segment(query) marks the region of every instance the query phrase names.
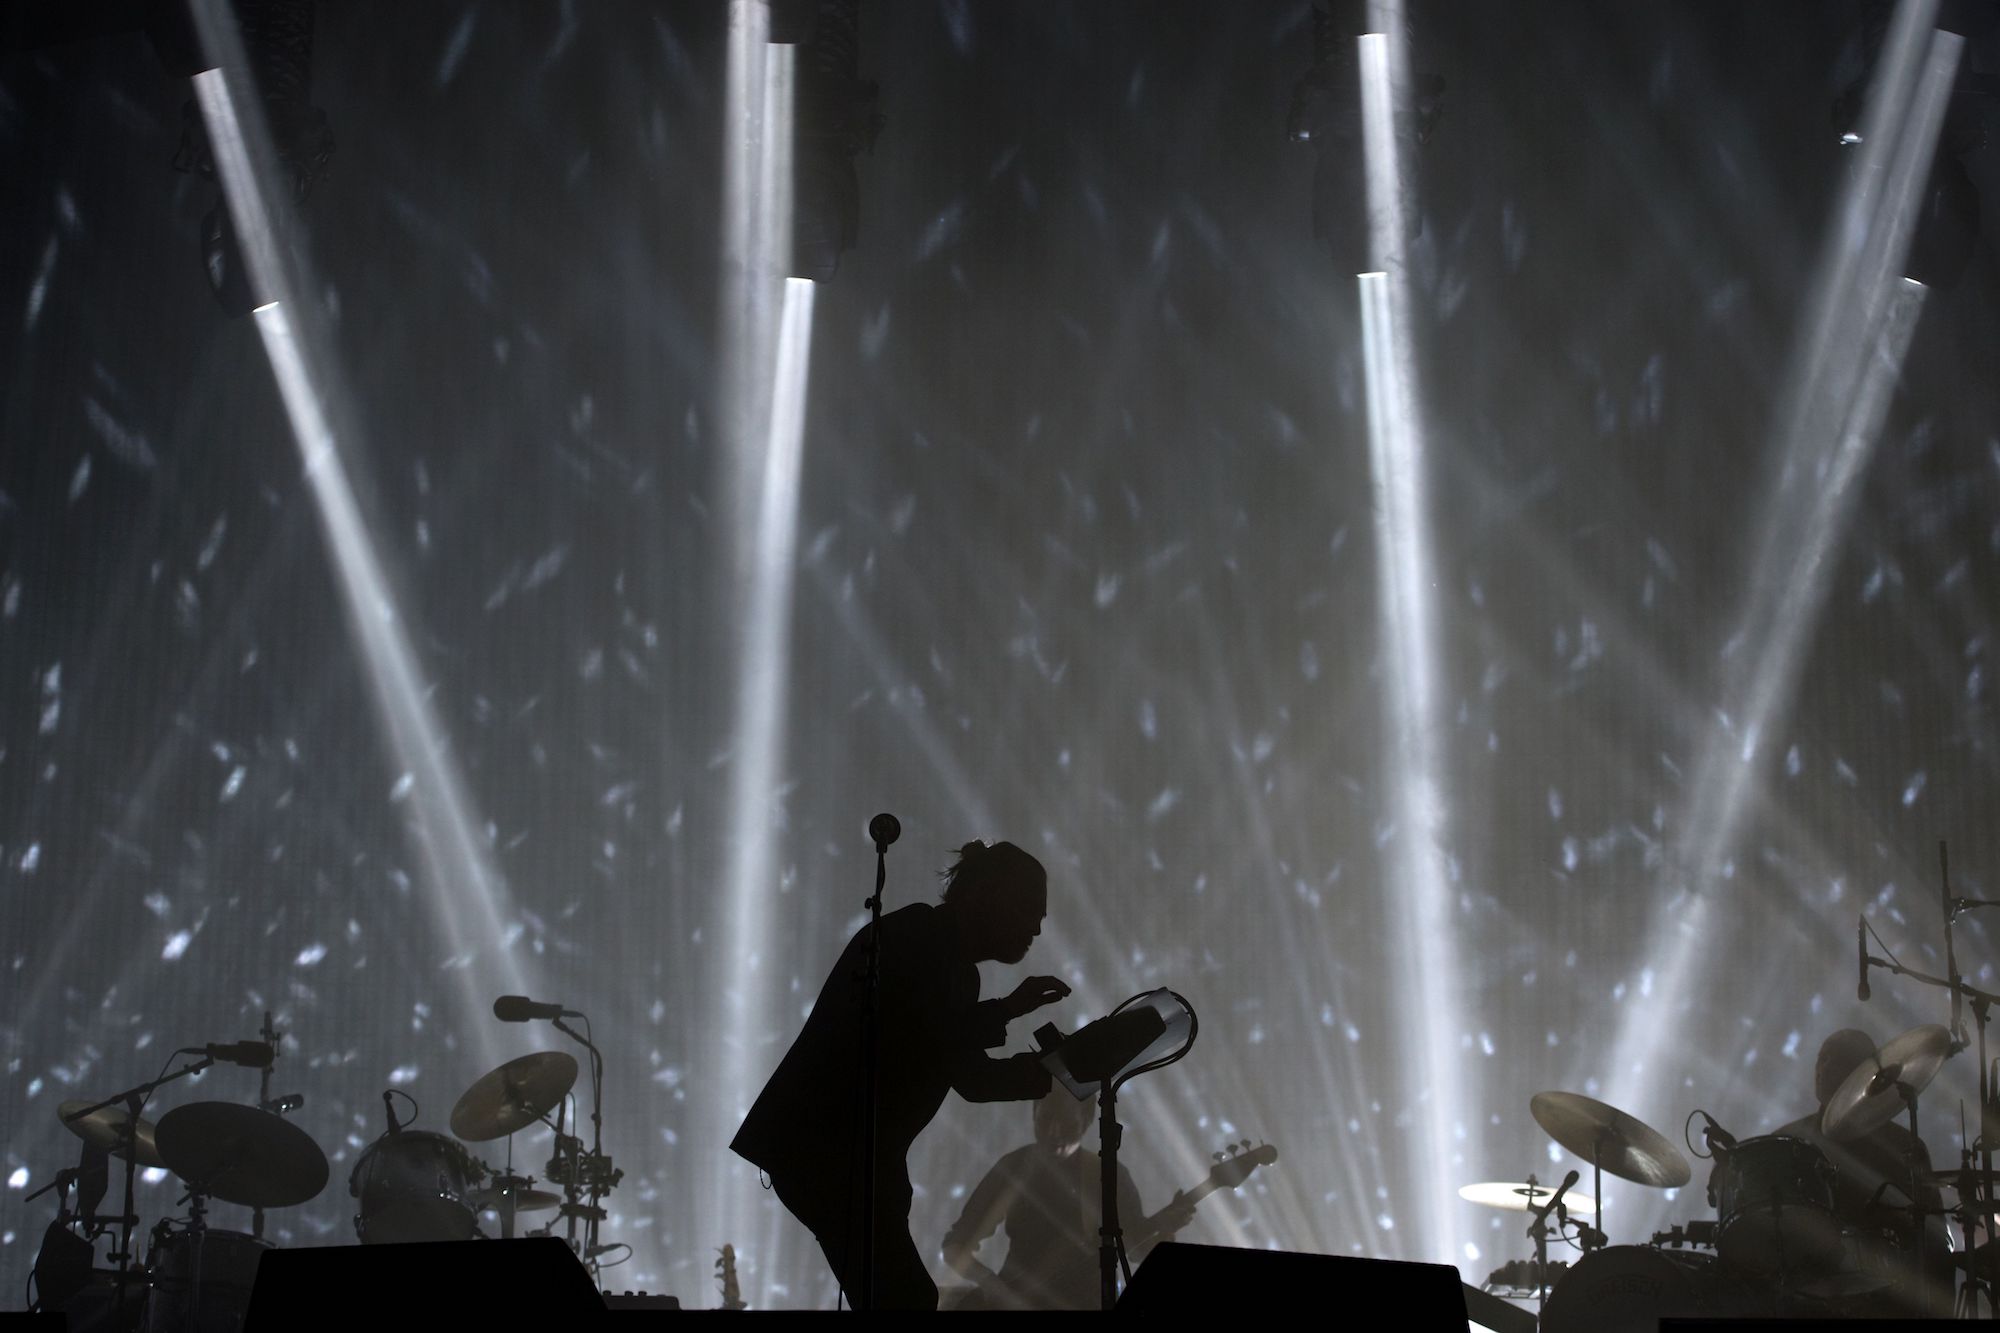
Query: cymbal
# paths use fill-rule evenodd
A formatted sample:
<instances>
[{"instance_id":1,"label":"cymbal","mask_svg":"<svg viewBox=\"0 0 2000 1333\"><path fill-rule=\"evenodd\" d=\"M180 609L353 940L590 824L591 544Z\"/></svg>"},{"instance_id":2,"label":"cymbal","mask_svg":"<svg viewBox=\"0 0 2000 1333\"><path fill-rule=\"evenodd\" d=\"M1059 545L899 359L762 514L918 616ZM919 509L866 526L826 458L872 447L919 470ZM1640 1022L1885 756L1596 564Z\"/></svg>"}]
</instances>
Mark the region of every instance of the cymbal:
<instances>
[{"instance_id":1,"label":"cymbal","mask_svg":"<svg viewBox=\"0 0 2000 1333\"><path fill-rule=\"evenodd\" d=\"M1672 1188L1688 1184L1693 1172L1685 1157L1668 1140L1636 1118L1592 1098L1570 1092L1552 1091L1536 1094L1530 1101L1530 1110L1539 1125L1562 1147L1607 1173L1632 1182L1653 1187Z\"/></svg>"},{"instance_id":2,"label":"cymbal","mask_svg":"<svg viewBox=\"0 0 2000 1333\"><path fill-rule=\"evenodd\" d=\"M512 1192L514 1210L519 1213L551 1210L561 1206L562 1196L548 1191L514 1188ZM503 1197L509 1192L502 1189L490 1189L477 1192L469 1197L478 1212L499 1212L503 1205Z\"/></svg>"},{"instance_id":3,"label":"cymbal","mask_svg":"<svg viewBox=\"0 0 2000 1333\"><path fill-rule=\"evenodd\" d=\"M74 1099L65 1101L58 1107L59 1118L66 1128L92 1146L123 1159L123 1129L129 1113L124 1106L103 1107L78 1120L68 1118L93 1104L93 1100ZM136 1124L133 1160L137 1165L148 1167L165 1167L166 1163L160 1155L156 1141L156 1125L141 1115Z\"/></svg>"},{"instance_id":4,"label":"cymbal","mask_svg":"<svg viewBox=\"0 0 2000 1333\"><path fill-rule=\"evenodd\" d=\"M1858 1138L1885 1124L1904 1112L1906 1103L1899 1087L1916 1096L1935 1077L1951 1050L1951 1032L1942 1025L1930 1024L1913 1028L1889 1041L1854 1070L1829 1099L1821 1116L1821 1132L1837 1141Z\"/></svg>"},{"instance_id":5,"label":"cymbal","mask_svg":"<svg viewBox=\"0 0 2000 1333\"><path fill-rule=\"evenodd\" d=\"M451 1113L450 1124L453 1135L466 1142L480 1142L504 1137L534 1123L559 1104L577 1079L578 1065L574 1057L564 1052L540 1052L516 1058L484 1075L461 1096Z\"/></svg>"},{"instance_id":6,"label":"cymbal","mask_svg":"<svg viewBox=\"0 0 2000 1333\"><path fill-rule=\"evenodd\" d=\"M201 1102L181 1106L163 1116L157 1127L157 1142L166 1166L184 1181L216 1199L252 1207L275 1208L304 1203L319 1194L329 1178L327 1158L309 1134L285 1118L250 1106L219 1102Z\"/></svg>"},{"instance_id":7,"label":"cymbal","mask_svg":"<svg viewBox=\"0 0 2000 1333\"><path fill-rule=\"evenodd\" d=\"M1458 1191L1460 1198L1479 1205L1512 1211L1528 1211L1542 1206L1556 1191L1547 1185L1506 1182L1483 1182L1462 1186ZM1571 1212L1593 1214L1598 1210L1595 1200L1573 1189L1563 1196L1563 1206Z\"/></svg>"}]
</instances>

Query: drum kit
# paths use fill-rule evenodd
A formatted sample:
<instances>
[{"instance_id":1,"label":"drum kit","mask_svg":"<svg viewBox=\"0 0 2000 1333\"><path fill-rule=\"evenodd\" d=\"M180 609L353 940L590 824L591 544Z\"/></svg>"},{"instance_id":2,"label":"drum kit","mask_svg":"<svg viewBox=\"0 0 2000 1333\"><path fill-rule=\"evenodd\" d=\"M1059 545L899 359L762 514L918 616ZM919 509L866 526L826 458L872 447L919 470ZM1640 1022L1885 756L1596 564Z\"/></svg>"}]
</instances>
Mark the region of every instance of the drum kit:
<instances>
[{"instance_id":1,"label":"drum kit","mask_svg":"<svg viewBox=\"0 0 2000 1333\"><path fill-rule=\"evenodd\" d=\"M1543 1132L1596 1173L1593 1195L1571 1193L1579 1172L1555 1187L1538 1182L1484 1182L1460 1188L1460 1197L1482 1206L1530 1214L1535 1258L1507 1263L1487 1277L1486 1290L1509 1299L1536 1301L1546 1333L1651 1331L1662 1317L1828 1316L1845 1313L1945 1314L1952 1284L1936 1272L1946 1252L1942 1218L1955 1218L1968 1236L1979 1234L1980 1216L1992 1213L1996 1175L1970 1167L1949 1171L1920 1171L1906 1154L1909 1175L1877 1181L1859 1209L1847 1205L1838 1161L1904 1114L1911 1131L1899 1144L1915 1143L1916 1101L1956 1048L1947 1027L1925 1024L1891 1040L1844 1079L1810 1127L1738 1141L1710 1119L1704 1135L1713 1165L1706 1195L1716 1214L1654 1234L1647 1244L1612 1245L1595 1224L1604 1173L1651 1188L1678 1188L1693 1179L1689 1159L1660 1133L1618 1109L1577 1093L1544 1092L1531 1099L1530 1111ZM1549 1238L1571 1241L1582 1253L1573 1264L1548 1260ZM1938 1202L1942 1189L1957 1194L1954 1208Z\"/></svg>"},{"instance_id":2,"label":"drum kit","mask_svg":"<svg viewBox=\"0 0 2000 1333\"><path fill-rule=\"evenodd\" d=\"M182 1329L231 1333L241 1327L260 1257L272 1244L263 1237L263 1211L295 1207L320 1195L329 1180L329 1160L311 1136L281 1114L304 1103L302 1096L269 1099L269 1043L184 1050L198 1058L162 1078L99 1101L65 1101L58 1118L84 1145L81 1166L60 1173L47 1189L60 1189L59 1211L36 1263L39 1309L65 1312L72 1328L160 1333ZM408 1128L396 1118L393 1091L383 1093L390 1128L361 1154L350 1176L356 1238L364 1245L485 1238L481 1219L498 1218L496 1238L513 1238L519 1217L549 1213L542 1236L566 1222L569 1242L593 1269L599 1255L619 1247L596 1243L603 1198L623 1176L605 1154L568 1132L567 1105L580 1068L575 1056L548 1050L508 1061L471 1084L452 1109L449 1135ZM258 1106L207 1100L177 1107L153 1122L140 1113L158 1087L207 1068L219 1059L264 1066L264 1099ZM139 1169L165 1170L185 1186L181 1214L157 1221L143 1265L135 1262L133 1180ZM545 1174L562 1192L536 1188L536 1179L513 1173L512 1135L539 1124L554 1131L556 1149ZM251 1207L255 1221L250 1233L217 1229L207 1219L215 1202ZM99 1214L111 1158L124 1164L125 1202L120 1214ZM505 1167L496 1169L479 1160L465 1145L505 1139ZM95 1241L116 1232L110 1268L96 1268Z\"/></svg>"}]
</instances>

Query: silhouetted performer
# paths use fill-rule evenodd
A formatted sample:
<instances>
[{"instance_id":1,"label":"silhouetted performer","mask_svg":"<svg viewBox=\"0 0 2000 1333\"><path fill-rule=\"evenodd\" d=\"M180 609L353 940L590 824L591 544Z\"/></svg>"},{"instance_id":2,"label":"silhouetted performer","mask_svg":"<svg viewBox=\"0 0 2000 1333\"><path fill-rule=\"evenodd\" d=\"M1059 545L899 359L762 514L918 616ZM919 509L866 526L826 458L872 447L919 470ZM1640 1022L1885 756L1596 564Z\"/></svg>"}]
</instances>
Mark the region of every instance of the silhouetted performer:
<instances>
[{"instance_id":1,"label":"silhouetted performer","mask_svg":"<svg viewBox=\"0 0 2000 1333\"><path fill-rule=\"evenodd\" d=\"M957 1306L964 1310L1092 1310L1101 1308L1099 1261L1101 1206L1101 1163L1097 1153L1080 1149L1097 1099L1078 1100L1058 1086L1034 1106L1034 1142L1002 1157L973 1190L960 1217L943 1240L943 1256L949 1268L976 1283L977 1290ZM1135 1268L1152 1244L1169 1238L1192 1219L1195 1206L1177 1194L1156 1218L1145 1217L1132 1176L1119 1164L1119 1215ZM1004 1225L1009 1242L1005 1261L997 1274L976 1259L978 1247Z\"/></svg>"},{"instance_id":2,"label":"silhouetted performer","mask_svg":"<svg viewBox=\"0 0 2000 1333\"><path fill-rule=\"evenodd\" d=\"M880 1025L877 1138L877 1222L874 1251L875 1308L935 1309L938 1291L909 1233L910 1185L906 1159L909 1147L937 1113L949 1089L972 1101L1031 1100L1047 1093L1052 1080L1031 1052L997 1059L984 1053L1005 1043L1007 1023L1069 995L1069 987L1053 977L1032 977L1003 999L980 1001L978 962L1019 963L1039 933L1047 905L1046 872L1036 859L1012 843L974 841L966 844L946 873L942 905L913 904L881 918ZM868 927L848 944L825 983L803 1030L754 1104L731 1148L764 1170L784 1206L815 1234L851 1303L860 1299L864 1139L862 1130L864 985Z\"/></svg>"},{"instance_id":3,"label":"silhouetted performer","mask_svg":"<svg viewBox=\"0 0 2000 1333\"><path fill-rule=\"evenodd\" d=\"M1940 1217L1941 1195L1933 1184L1918 1189L1915 1205L1927 1213L1921 1253L1909 1253L1911 1169L1927 1175L1932 1167L1927 1148L1904 1124L1893 1120L1856 1139L1837 1141L1824 1136L1820 1123L1826 1105L1850 1075L1877 1052L1873 1038L1858 1029L1842 1029L1824 1039L1815 1065L1815 1093L1820 1109L1775 1131L1779 1135L1806 1140L1821 1150L1834 1169L1833 1199L1836 1218L1850 1231L1851 1241L1870 1252L1853 1258L1876 1271L1892 1270L1903 1275L1893 1288L1845 1298L1841 1305L1852 1313L1883 1316L1923 1314L1949 1317L1952 1310L1952 1270L1948 1234Z\"/></svg>"}]
</instances>

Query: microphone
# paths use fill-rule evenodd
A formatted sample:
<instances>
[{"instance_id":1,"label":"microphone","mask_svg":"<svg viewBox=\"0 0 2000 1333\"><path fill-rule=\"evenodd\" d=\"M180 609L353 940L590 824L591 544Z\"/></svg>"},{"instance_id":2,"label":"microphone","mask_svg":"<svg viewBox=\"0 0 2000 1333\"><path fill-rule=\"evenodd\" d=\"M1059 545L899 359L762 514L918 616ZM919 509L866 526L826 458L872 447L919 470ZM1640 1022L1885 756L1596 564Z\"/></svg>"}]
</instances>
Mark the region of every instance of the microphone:
<instances>
[{"instance_id":1,"label":"microphone","mask_svg":"<svg viewBox=\"0 0 2000 1333\"><path fill-rule=\"evenodd\" d=\"M288 1094L261 1104L261 1109L271 1113L284 1114L302 1107L305 1100L302 1094Z\"/></svg>"},{"instance_id":2,"label":"microphone","mask_svg":"<svg viewBox=\"0 0 2000 1333\"><path fill-rule=\"evenodd\" d=\"M393 1091L385 1089L382 1095L388 1127L387 1133L392 1136L400 1134L403 1127L395 1112L393 1101Z\"/></svg>"},{"instance_id":3,"label":"microphone","mask_svg":"<svg viewBox=\"0 0 2000 1333\"><path fill-rule=\"evenodd\" d=\"M552 1003L535 1002L521 996L501 996L494 1002L493 1009L494 1016L502 1021L513 1022L526 1022L538 1019L559 1019L569 1017L581 1017L580 1012Z\"/></svg>"},{"instance_id":4,"label":"microphone","mask_svg":"<svg viewBox=\"0 0 2000 1333\"><path fill-rule=\"evenodd\" d=\"M274 1050L270 1044L259 1041L241 1041L227 1044L210 1043L198 1048L187 1048L188 1053L200 1053L212 1060L253 1068L268 1068L274 1059Z\"/></svg>"},{"instance_id":5,"label":"microphone","mask_svg":"<svg viewBox=\"0 0 2000 1333\"><path fill-rule=\"evenodd\" d=\"M885 812L873 817L868 826L868 833L879 851L885 850L890 845L897 841L901 833L900 823L894 815Z\"/></svg>"},{"instance_id":6,"label":"microphone","mask_svg":"<svg viewBox=\"0 0 2000 1333\"><path fill-rule=\"evenodd\" d=\"M1870 998L1870 988L1868 978L1868 962L1865 939L1865 918L1857 917L1857 951L1859 971L1859 981L1857 989L1857 999L1866 1003Z\"/></svg>"},{"instance_id":7,"label":"microphone","mask_svg":"<svg viewBox=\"0 0 2000 1333\"><path fill-rule=\"evenodd\" d=\"M1738 1142L1734 1136L1720 1126L1711 1115L1704 1110L1697 1110L1706 1123L1704 1134L1711 1152L1727 1152L1735 1149Z\"/></svg>"},{"instance_id":8,"label":"microphone","mask_svg":"<svg viewBox=\"0 0 2000 1333\"><path fill-rule=\"evenodd\" d=\"M1564 1179L1546 1206L1541 1211L1544 1218L1551 1212L1560 1212L1563 1208L1563 1200L1568 1190L1580 1180L1580 1171L1572 1169Z\"/></svg>"}]
</instances>

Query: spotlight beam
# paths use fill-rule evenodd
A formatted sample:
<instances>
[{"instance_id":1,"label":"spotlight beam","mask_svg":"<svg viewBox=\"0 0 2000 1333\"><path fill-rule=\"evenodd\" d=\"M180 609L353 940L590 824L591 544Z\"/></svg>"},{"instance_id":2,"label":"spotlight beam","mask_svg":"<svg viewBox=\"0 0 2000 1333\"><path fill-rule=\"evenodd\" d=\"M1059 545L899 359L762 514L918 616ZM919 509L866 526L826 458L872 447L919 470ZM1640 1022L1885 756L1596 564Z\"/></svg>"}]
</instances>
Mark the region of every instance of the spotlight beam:
<instances>
[{"instance_id":1,"label":"spotlight beam","mask_svg":"<svg viewBox=\"0 0 2000 1333\"><path fill-rule=\"evenodd\" d=\"M1415 1236L1402 1247L1414 1257L1452 1261L1460 1232L1453 1173L1465 1129L1458 1035L1463 1026L1445 811L1440 785L1443 736L1435 605L1436 561L1428 498L1426 446L1418 400L1408 287L1406 185L1409 179L1398 133L1403 68L1401 6L1382 6L1387 32L1364 35L1357 44L1371 248L1381 271L1359 275L1382 651L1390 731L1385 774L1397 830L1388 853L1397 948L1395 985L1408 1002L1395 1006L1404 1044L1418 1056L1402 1074L1405 1110L1417 1127L1407 1146L1416 1194Z\"/></svg>"},{"instance_id":2,"label":"spotlight beam","mask_svg":"<svg viewBox=\"0 0 2000 1333\"><path fill-rule=\"evenodd\" d=\"M533 990L523 964L506 942L510 895L490 855L403 625L392 583L376 551L332 421L324 374L316 369L293 318L290 275L279 242L277 208L255 163L274 161L260 123L242 116L229 68L243 68L240 47L229 19L197 5L196 17L209 48L235 57L194 77L195 94L210 137L220 183L260 305L253 317L273 372L328 545L347 616L362 649L370 691L398 763L410 777L410 799L416 816L411 829L427 873L425 901L450 954L443 965L455 974L464 1029L474 1034L481 1060L497 1064L505 1049L484 1011L494 990Z\"/></svg>"},{"instance_id":3,"label":"spotlight beam","mask_svg":"<svg viewBox=\"0 0 2000 1333\"><path fill-rule=\"evenodd\" d=\"M744 1254L749 1272L773 1278L782 1218L767 1208L752 1232L742 1164L724 1150L766 1075L764 1036L771 1030L783 939L776 895L777 825L772 804L785 764L800 481L815 288L810 281L786 278L791 248L796 47L771 44L768 0L730 0L725 122L720 331L721 509L717 627L733 692L729 804L722 850L723 893L709 990L720 1002L704 1024L708 1066L716 1072L696 1121L704 1148L713 1152L689 1221L724 1236L759 1238Z\"/></svg>"},{"instance_id":4,"label":"spotlight beam","mask_svg":"<svg viewBox=\"0 0 2000 1333\"><path fill-rule=\"evenodd\" d=\"M1647 1055L1656 1048L1660 1016L1681 1014L1707 979L1699 973L1720 903L1715 894L1729 878L1744 822L1761 803L1761 761L1768 737L1785 726L1858 496L1855 485L1874 449L1924 298L1923 287L1900 277L1960 55L1962 38L1931 28L1937 0L1904 0L1872 82L1856 170L1842 190L1780 402L1769 476L1735 631L1725 652L1720 719L1701 744L1673 873L1672 896L1656 910L1642 957L1655 961L1654 1004L1627 1003L1609 1072L1619 1103L1646 1117L1664 1073Z\"/></svg>"}]
</instances>

